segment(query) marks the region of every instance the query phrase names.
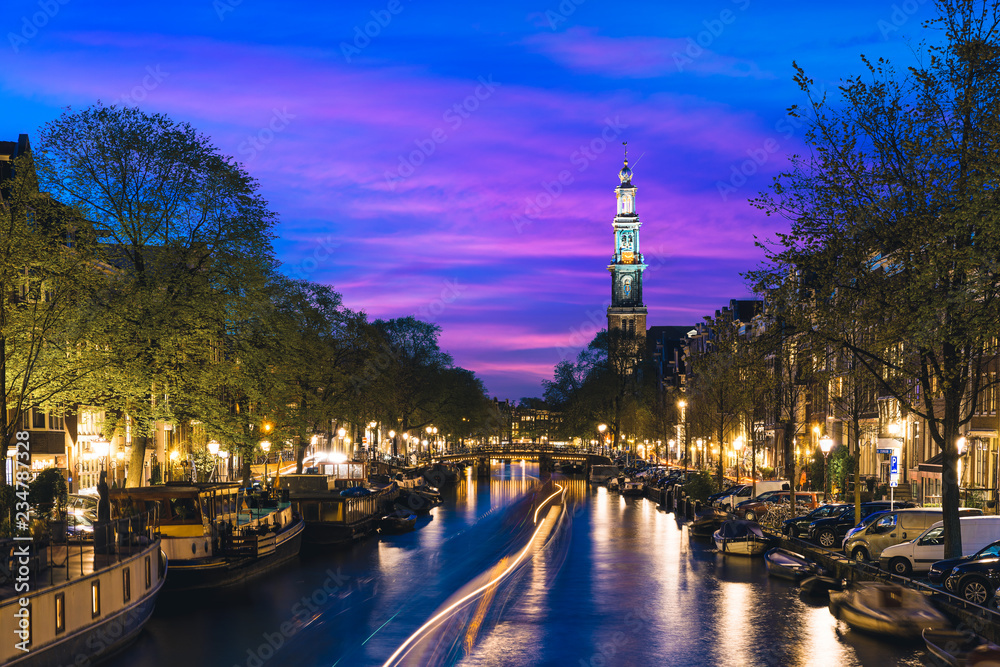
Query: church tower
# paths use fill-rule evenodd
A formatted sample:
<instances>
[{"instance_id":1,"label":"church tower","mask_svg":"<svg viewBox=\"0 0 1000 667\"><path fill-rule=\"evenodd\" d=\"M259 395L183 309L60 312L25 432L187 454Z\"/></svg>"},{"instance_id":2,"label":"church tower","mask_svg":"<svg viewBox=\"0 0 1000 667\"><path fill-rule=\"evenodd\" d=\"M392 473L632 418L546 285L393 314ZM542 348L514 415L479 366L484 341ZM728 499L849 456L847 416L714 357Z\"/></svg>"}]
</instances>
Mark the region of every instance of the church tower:
<instances>
[{"instance_id":1,"label":"church tower","mask_svg":"<svg viewBox=\"0 0 1000 667\"><path fill-rule=\"evenodd\" d=\"M612 294L611 305L607 311L609 331L619 328L645 337L647 310L642 301L642 275L647 266L643 262L639 241L640 222L636 212L635 199L636 190L631 181L633 174L628 165L626 144L624 167L619 172L620 184L615 190L617 202L617 213L613 221L615 250L612 262L608 267L612 281Z\"/></svg>"}]
</instances>

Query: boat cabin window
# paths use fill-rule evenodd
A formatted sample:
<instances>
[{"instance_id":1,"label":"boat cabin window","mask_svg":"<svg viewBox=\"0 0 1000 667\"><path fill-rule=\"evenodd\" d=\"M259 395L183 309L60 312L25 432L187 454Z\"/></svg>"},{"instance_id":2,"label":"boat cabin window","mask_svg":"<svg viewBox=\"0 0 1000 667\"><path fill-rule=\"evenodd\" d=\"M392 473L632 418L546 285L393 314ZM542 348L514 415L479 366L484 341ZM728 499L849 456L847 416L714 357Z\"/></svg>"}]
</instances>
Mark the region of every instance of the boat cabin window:
<instances>
[{"instance_id":1,"label":"boat cabin window","mask_svg":"<svg viewBox=\"0 0 1000 667\"><path fill-rule=\"evenodd\" d=\"M931 545L944 545L944 531L943 526L930 529L920 540L919 544L924 546Z\"/></svg>"},{"instance_id":2,"label":"boat cabin window","mask_svg":"<svg viewBox=\"0 0 1000 667\"><path fill-rule=\"evenodd\" d=\"M170 515L170 519L172 523L201 523L200 513L195 498L188 497L168 498L168 503Z\"/></svg>"},{"instance_id":3,"label":"boat cabin window","mask_svg":"<svg viewBox=\"0 0 1000 667\"><path fill-rule=\"evenodd\" d=\"M319 510L320 502L303 502L301 505L301 511L304 521L319 521Z\"/></svg>"}]
</instances>

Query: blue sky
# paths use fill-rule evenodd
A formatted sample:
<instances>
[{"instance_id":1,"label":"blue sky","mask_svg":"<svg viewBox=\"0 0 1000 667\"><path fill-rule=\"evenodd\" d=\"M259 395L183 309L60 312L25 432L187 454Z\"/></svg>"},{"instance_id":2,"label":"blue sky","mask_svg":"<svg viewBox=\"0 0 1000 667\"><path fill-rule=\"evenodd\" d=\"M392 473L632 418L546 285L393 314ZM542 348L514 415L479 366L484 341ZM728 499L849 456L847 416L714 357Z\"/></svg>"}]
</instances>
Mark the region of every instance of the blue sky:
<instances>
[{"instance_id":1,"label":"blue sky","mask_svg":"<svg viewBox=\"0 0 1000 667\"><path fill-rule=\"evenodd\" d=\"M212 137L220 151L245 162L281 220L275 249L286 273L334 285L349 306L379 318L415 314L442 326L442 345L502 398L541 394L540 382L562 358L572 357L602 325L610 291L611 220L623 139L629 141L647 271L643 290L651 325L689 325L747 291L740 274L761 261L753 236L770 237L783 226L746 204L785 164L787 154L802 150L802 130L787 123L786 108L805 99L792 80L792 60L804 66L819 90L835 93L839 79L861 71L860 55L891 58L904 70L934 11L932 2L767 3L755 0L692 3L610 2L596 0L480 3L415 0L333 3L210 0L143 3L8 0L0 57L0 140L30 134L65 108L123 101L188 122Z\"/></svg>"}]
</instances>

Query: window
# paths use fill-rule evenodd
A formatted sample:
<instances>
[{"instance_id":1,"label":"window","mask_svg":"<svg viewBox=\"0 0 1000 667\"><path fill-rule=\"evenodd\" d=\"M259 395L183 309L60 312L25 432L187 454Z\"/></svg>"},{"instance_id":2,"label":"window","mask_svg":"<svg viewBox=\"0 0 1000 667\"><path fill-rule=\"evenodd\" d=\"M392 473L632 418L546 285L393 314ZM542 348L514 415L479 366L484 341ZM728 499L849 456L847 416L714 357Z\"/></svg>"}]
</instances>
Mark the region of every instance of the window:
<instances>
[{"instance_id":1,"label":"window","mask_svg":"<svg viewBox=\"0 0 1000 667\"><path fill-rule=\"evenodd\" d=\"M151 563L150 556L147 555L145 558L145 586L148 590L151 586L152 581L151 574Z\"/></svg>"},{"instance_id":2,"label":"window","mask_svg":"<svg viewBox=\"0 0 1000 667\"><path fill-rule=\"evenodd\" d=\"M101 611L100 579L92 582L92 617L95 618L100 615Z\"/></svg>"},{"instance_id":3,"label":"window","mask_svg":"<svg viewBox=\"0 0 1000 667\"><path fill-rule=\"evenodd\" d=\"M46 429L46 417L44 412L37 408L33 408L31 412L32 412L32 428L37 429Z\"/></svg>"},{"instance_id":4,"label":"window","mask_svg":"<svg viewBox=\"0 0 1000 667\"><path fill-rule=\"evenodd\" d=\"M60 414L49 413L48 420L49 424L48 428L51 430L64 430L64 417Z\"/></svg>"},{"instance_id":5,"label":"window","mask_svg":"<svg viewBox=\"0 0 1000 667\"><path fill-rule=\"evenodd\" d=\"M57 635L65 631L65 593L60 593L55 596L55 631Z\"/></svg>"},{"instance_id":6,"label":"window","mask_svg":"<svg viewBox=\"0 0 1000 667\"><path fill-rule=\"evenodd\" d=\"M128 603L131 598L131 567L127 567L122 570L123 574L123 602Z\"/></svg>"}]
</instances>

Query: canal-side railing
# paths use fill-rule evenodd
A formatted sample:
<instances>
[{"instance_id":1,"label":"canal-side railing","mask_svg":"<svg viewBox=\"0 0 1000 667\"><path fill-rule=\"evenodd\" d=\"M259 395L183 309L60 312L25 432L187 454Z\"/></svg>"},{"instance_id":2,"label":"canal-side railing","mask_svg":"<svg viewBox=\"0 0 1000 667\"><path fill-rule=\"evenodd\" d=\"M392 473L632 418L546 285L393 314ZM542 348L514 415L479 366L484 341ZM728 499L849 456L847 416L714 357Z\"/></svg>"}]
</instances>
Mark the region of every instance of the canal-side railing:
<instances>
[{"instance_id":1,"label":"canal-side railing","mask_svg":"<svg viewBox=\"0 0 1000 667\"><path fill-rule=\"evenodd\" d=\"M386 506L393 503L399 495L399 488L395 483L387 487L366 496L343 498L344 508L343 514L345 523L350 525L380 517Z\"/></svg>"}]
</instances>

